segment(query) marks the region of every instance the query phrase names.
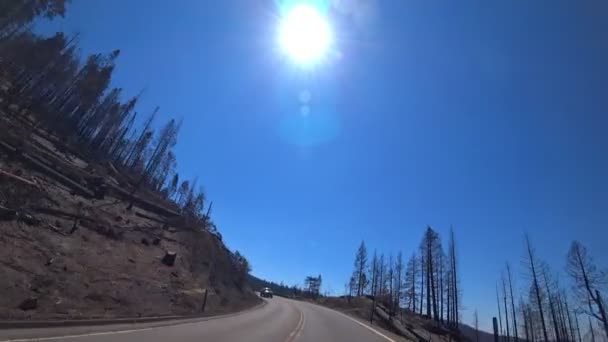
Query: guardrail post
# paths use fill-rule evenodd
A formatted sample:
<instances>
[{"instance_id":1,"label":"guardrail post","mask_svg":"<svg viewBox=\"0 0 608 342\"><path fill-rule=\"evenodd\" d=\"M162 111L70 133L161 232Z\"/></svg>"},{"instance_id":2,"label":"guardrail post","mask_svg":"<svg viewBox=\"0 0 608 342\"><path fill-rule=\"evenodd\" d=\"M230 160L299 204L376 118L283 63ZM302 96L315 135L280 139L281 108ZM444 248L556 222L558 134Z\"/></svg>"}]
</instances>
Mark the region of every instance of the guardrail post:
<instances>
[{"instance_id":1,"label":"guardrail post","mask_svg":"<svg viewBox=\"0 0 608 342\"><path fill-rule=\"evenodd\" d=\"M205 289L204 298L203 297L202 312L206 311L205 310L207 299L208 291L209 290Z\"/></svg>"}]
</instances>

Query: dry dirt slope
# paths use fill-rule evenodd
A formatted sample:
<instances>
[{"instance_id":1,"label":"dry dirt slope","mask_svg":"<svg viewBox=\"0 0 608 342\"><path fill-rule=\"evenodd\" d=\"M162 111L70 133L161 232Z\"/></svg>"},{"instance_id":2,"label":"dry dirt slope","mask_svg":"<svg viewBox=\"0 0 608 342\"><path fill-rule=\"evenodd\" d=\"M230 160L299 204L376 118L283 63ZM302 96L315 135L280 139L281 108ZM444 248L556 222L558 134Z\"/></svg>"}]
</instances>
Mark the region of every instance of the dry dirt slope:
<instances>
[{"instance_id":1,"label":"dry dirt slope","mask_svg":"<svg viewBox=\"0 0 608 342\"><path fill-rule=\"evenodd\" d=\"M128 211L119 183L107 175L102 166L73 156L69 158L41 133L34 133L33 138L24 144L18 140L23 133L20 126L6 113L0 111L0 142L18 143L22 145L19 152L0 146L0 294L0 319L52 319L197 314L201 312L205 289L209 291L205 313L211 314L235 311L255 304L258 300L248 287L240 282L230 251L226 248L218 235L195 227L160 223L168 219L146 206L137 205ZM53 168L75 179L75 175L102 175L111 188L102 200L81 194L68 182L61 182L42 169L34 167L27 160L26 155L42 160ZM177 258L173 266L164 265L161 260L167 251L177 252Z\"/></svg>"},{"instance_id":2,"label":"dry dirt slope","mask_svg":"<svg viewBox=\"0 0 608 342\"><path fill-rule=\"evenodd\" d=\"M255 299L248 291L238 289L230 275L223 272L231 266L224 264L225 257L219 242L208 234L188 232L165 234L159 245L145 245L140 242L141 238L153 239L150 234L134 231L126 232L121 240L114 240L82 228L70 236L62 236L50 230L37 226L19 225L13 222L0 225L0 291L4 294L0 298L0 317L4 319L25 319L111 317L162 315L186 315L200 312L205 288L209 290L207 305L208 313L228 312L253 304ZM160 262L166 249L176 251L178 255L174 267L169 267ZM28 298L37 298L37 307L24 310L18 307ZM201 249L193 252L191 248L192 240L196 240Z\"/></svg>"}]
</instances>

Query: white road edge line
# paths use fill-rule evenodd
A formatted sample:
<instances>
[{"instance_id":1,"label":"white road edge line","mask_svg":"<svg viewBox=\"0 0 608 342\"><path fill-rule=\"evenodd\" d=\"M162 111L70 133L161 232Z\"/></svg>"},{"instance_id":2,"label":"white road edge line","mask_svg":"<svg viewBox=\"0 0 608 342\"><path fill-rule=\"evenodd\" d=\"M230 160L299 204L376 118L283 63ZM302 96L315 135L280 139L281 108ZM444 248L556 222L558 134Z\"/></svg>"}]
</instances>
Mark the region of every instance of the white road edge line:
<instances>
[{"instance_id":1,"label":"white road edge line","mask_svg":"<svg viewBox=\"0 0 608 342\"><path fill-rule=\"evenodd\" d=\"M165 328L175 326L196 324L217 319L228 318L242 315L252 311L263 308L267 304L263 304L240 312L230 314L208 317L211 319L197 321L163 325L151 327L125 330L119 330L100 332L58 336L45 337L12 339L4 340L0 340L0 342L23 342L46 341L77 338L82 337L100 336L104 335L123 334Z\"/></svg>"},{"instance_id":2,"label":"white road edge line","mask_svg":"<svg viewBox=\"0 0 608 342\"><path fill-rule=\"evenodd\" d=\"M70 335L61 336L45 337L32 338L18 339L0 340L0 342L19 342L42 341L46 341L66 339L70 339L82 337L99 336L104 335L123 334L141 331L151 330L168 327L166 325L161 327L155 327L135 329L126 330L122 330L102 332L82 334ZM184 323L187 324L192 324L190 323Z\"/></svg>"},{"instance_id":3,"label":"white road edge line","mask_svg":"<svg viewBox=\"0 0 608 342\"><path fill-rule=\"evenodd\" d=\"M347 315L337 311L329 309L330 310L336 312L341 315L350 320L371 331L376 334L390 342L398 342L393 339L387 336L373 328Z\"/></svg>"}]
</instances>

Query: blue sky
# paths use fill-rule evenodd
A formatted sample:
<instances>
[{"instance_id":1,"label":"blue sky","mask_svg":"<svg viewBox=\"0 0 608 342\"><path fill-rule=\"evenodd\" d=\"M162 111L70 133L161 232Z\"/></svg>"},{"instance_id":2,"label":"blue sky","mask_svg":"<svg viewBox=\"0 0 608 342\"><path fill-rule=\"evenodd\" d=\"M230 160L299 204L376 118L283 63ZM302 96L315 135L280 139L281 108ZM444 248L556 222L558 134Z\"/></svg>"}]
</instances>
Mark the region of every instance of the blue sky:
<instances>
[{"instance_id":1,"label":"blue sky","mask_svg":"<svg viewBox=\"0 0 608 342\"><path fill-rule=\"evenodd\" d=\"M527 285L522 266L524 233L528 232L541 258L549 262L555 270L563 271L567 249L572 239L580 239L602 265L608 266L608 180L608 63L608 5L598 2L550 1L467 2L389 1L344 1L330 12L337 42L329 58L312 69L303 69L286 60L277 45L277 9L274 1L146 1L73 1L66 19L38 25L40 32L79 32L83 54L122 49L113 83L134 95L146 88L139 112L149 112L158 104L164 118L183 117L185 121L177 148L180 176L198 177L214 204L213 217L230 248L241 250L251 260L254 274L268 279L301 284L307 274L322 274L325 290L340 294L352 270L355 250L362 239L371 250L409 254L417 247L426 225L432 225L444 238L453 224L457 239L466 321L471 321L473 309L478 308L485 328L495 311L494 285L508 259L515 268L518 290ZM299 111L301 93L310 93L310 114L304 118Z\"/></svg>"}]
</instances>

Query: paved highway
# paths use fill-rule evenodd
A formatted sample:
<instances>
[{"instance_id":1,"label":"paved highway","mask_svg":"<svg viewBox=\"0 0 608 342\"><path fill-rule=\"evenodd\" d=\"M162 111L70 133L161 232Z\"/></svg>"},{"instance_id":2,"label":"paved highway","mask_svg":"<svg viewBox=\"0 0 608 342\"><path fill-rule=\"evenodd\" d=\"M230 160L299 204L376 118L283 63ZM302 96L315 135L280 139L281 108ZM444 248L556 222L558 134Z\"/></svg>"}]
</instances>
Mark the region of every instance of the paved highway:
<instances>
[{"instance_id":1,"label":"paved highway","mask_svg":"<svg viewBox=\"0 0 608 342\"><path fill-rule=\"evenodd\" d=\"M129 341L162 342L199 342L203 341L224 342L240 341L255 342L357 342L394 342L402 340L390 334L332 310L312 304L275 297L267 300L267 304L257 309L234 315L214 319L164 326L154 325L128 325L97 327L54 328L0 331L0 341L60 341L83 342L125 342Z\"/></svg>"}]
</instances>

